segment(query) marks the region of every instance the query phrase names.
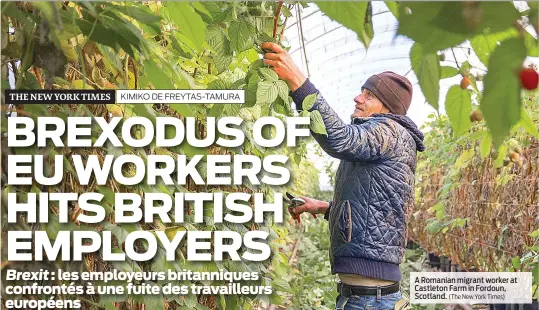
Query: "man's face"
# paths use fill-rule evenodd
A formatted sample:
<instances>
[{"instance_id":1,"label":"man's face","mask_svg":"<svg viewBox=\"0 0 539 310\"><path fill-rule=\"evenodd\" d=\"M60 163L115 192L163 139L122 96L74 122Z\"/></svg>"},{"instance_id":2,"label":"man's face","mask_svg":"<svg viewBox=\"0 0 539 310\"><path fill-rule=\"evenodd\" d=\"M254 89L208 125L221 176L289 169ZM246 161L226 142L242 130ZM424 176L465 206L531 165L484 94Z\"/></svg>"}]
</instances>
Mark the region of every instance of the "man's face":
<instances>
[{"instance_id":1,"label":"man's face","mask_svg":"<svg viewBox=\"0 0 539 310\"><path fill-rule=\"evenodd\" d=\"M387 113L388 111L379 99L370 91L364 88L361 94L354 98L355 103L355 109L353 115L352 113L352 118L359 117L368 117L373 114L380 113Z\"/></svg>"}]
</instances>

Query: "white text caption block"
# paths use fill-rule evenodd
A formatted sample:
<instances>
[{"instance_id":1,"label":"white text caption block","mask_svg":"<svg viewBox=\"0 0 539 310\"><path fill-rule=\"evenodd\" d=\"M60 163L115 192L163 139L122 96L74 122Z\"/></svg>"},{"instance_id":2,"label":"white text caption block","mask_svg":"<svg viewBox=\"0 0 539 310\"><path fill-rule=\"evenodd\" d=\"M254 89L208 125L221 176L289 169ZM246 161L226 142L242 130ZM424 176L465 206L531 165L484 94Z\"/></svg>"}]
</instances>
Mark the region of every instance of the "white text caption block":
<instances>
[{"instance_id":1,"label":"white text caption block","mask_svg":"<svg viewBox=\"0 0 539 310\"><path fill-rule=\"evenodd\" d=\"M147 103L188 104L190 103L197 104L241 104L245 103L245 90L116 90L116 103Z\"/></svg>"},{"instance_id":2,"label":"white text caption block","mask_svg":"<svg viewBox=\"0 0 539 310\"><path fill-rule=\"evenodd\" d=\"M461 303L468 304L507 304L511 303L516 304L522 303L523 304L532 302L532 272L412 272L410 275L410 299L412 304L435 304L450 303L457 304Z\"/></svg>"}]
</instances>

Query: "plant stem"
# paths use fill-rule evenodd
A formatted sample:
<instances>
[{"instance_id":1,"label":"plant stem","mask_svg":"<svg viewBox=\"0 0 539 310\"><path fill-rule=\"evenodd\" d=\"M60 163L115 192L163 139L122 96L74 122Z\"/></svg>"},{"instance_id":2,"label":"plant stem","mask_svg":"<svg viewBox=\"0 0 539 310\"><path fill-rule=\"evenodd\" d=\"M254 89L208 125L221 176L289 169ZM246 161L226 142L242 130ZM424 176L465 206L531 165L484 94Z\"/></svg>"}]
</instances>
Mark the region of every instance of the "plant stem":
<instances>
[{"instance_id":1,"label":"plant stem","mask_svg":"<svg viewBox=\"0 0 539 310\"><path fill-rule=\"evenodd\" d=\"M451 46L451 51L454 57L455 61L456 64L458 69L460 70L461 69L459 64L456 58L456 56L452 47Z\"/></svg>"},{"instance_id":2,"label":"plant stem","mask_svg":"<svg viewBox=\"0 0 539 310\"><path fill-rule=\"evenodd\" d=\"M286 25L288 20L288 16L286 17L281 30L280 34L279 41L282 41L283 35L286 28ZM293 6L294 5L291 5L287 7L289 11L290 11Z\"/></svg>"},{"instance_id":3,"label":"plant stem","mask_svg":"<svg viewBox=\"0 0 539 310\"><path fill-rule=\"evenodd\" d=\"M73 65L69 64L69 65L74 71L78 73L84 78L83 81L87 80L89 84L90 84L98 88L99 89L101 89L101 87L97 84L92 81L87 77L80 71L76 69Z\"/></svg>"},{"instance_id":4,"label":"plant stem","mask_svg":"<svg viewBox=\"0 0 539 310\"><path fill-rule=\"evenodd\" d=\"M303 29L302 24L301 10L299 7L299 3L296 8L297 16L299 24L299 26L298 28L301 35L300 41L302 46L302 51L303 51L306 68L308 79L310 76L310 72L307 57L305 47L305 42Z\"/></svg>"},{"instance_id":5,"label":"plant stem","mask_svg":"<svg viewBox=\"0 0 539 310\"><path fill-rule=\"evenodd\" d=\"M134 58L130 58L130 61L134 71L134 89L138 89L138 71L135 63Z\"/></svg>"},{"instance_id":6,"label":"plant stem","mask_svg":"<svg viewBox=\"0 0 539 310\"><path fill-rule=\"evenodd\" d=\"M125 84L128 90L129 88L129 82L128 84L129 77L128 73L129 73L128 65L129 57L129 56L126 52L125 64L124 62L125 78Z\"/></svg>"},{"instance_id":7,"label":"plant stem","mask_svg":"<svg viewBox=\"0 0 539 310\"><path fill-rule=\"evenodd\" d=\"M275 39L277 31L277 26L281 10L281 8L283 4L283 0L280 0L277 7L277 11L275 16L274 19L273 37Z\"/></svg>"}]
</instances>

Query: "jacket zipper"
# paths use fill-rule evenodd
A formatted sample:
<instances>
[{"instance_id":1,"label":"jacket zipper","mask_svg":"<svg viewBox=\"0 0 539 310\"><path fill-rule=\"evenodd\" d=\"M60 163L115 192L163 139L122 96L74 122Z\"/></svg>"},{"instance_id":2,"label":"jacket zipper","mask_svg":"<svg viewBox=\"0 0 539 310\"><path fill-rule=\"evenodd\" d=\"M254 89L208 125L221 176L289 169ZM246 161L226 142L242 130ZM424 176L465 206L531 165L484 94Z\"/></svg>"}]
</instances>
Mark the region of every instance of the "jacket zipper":
<instances>
[{"instance_id":1,"label":"jacket zipper","mask_svg":"<svg viewBox=\"0 0 539 310\"><path fill-rule=\"evenodd\" d=\"M349 202L347 199L347 209L348 217L346 227L348 230L348 239L347 237L348 242L351 242L352 236L352 220L351 207Z\"/></svg>"}]
</instances>

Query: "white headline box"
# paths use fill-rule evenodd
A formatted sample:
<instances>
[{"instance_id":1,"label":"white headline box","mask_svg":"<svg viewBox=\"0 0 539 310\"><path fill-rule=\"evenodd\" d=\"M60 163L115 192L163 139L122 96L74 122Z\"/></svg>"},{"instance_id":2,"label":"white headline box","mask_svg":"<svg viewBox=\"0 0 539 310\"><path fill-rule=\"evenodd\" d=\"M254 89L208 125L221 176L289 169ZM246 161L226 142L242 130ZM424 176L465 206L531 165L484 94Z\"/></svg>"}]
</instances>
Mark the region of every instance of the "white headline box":
<instances>
[{"instance_id":1,"label":"white headline box","mask_svg":"<svg viewBox=\"0 0 539 310\"><path fill-rule=\"evenodd\" d=\"M445 303L460 304L524 304L532 302L532 272L411 272L410 277L410 300L412 304L441 304Z\"/></svg>"},{"instance_id":2,"label":"white headline box","mask_svg":"<svg viewBox=\"0 0 539 310\"><path fill-rule=\"evenodd\" d=\"M148 103L187 104L241 104L245 103L245 90L116 90L116 103Z\"/></svg>"}]
</instances>

